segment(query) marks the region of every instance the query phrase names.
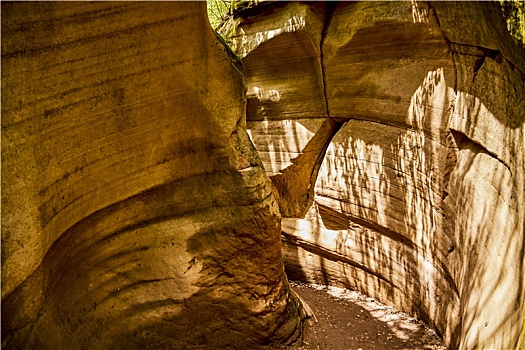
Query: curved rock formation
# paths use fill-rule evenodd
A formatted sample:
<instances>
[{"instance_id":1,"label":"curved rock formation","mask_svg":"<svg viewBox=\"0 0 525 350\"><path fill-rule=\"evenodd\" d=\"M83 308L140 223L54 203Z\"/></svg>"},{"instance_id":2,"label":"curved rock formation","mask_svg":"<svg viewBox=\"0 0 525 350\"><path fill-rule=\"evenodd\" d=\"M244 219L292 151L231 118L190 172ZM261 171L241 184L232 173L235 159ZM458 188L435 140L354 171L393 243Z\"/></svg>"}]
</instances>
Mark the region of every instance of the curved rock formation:
<instances>
[{"instance_id":1,"label":"curved rock formation","mask_svg":"<svg viewBox=\"0 0 525 350\"><path fill-rule=\"evenodd\" d=\"M238 12L228 39L245 64L248 95L247 118L252 138L279 195L288 274L300 279L352 287L432 323L452 349L515 348L523 344L525 290L524 277L524 236L525 214L524 174L525 59L508 34L497 2L423 2L264 3ZM329 135L321 125L324 119L342 124ZM324 141L324 146L310 147L315 139Z\"/></svg>"},{"instance_id":2,"label":"curved rock formation","mask_svg":"<svg viewBox=\"0 0 525 350\"><path fill-rule=\"evenodd\" d=\"M230 53L215 36L207 20L205 3L124 3L22 2L2 4L2 347L22 349L201 348L247 348L294 339L300 333L300 308L289 290L283 267L280 239L280 215L267 176L246 132L243 75L231 64Z\"/></svg>"}]
</instances>

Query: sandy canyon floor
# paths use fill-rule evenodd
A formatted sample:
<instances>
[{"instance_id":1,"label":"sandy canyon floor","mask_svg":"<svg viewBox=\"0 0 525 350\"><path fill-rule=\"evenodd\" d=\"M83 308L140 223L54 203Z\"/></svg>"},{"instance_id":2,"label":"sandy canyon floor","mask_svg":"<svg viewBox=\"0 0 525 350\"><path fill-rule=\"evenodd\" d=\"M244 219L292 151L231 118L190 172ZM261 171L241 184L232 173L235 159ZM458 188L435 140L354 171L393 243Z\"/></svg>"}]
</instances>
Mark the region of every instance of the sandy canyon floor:
<instances>
[{"instance_id":1,"label":"sandy canyon floor","mask_svg":"<svg viewBox=\"0 0 525 350\"><path fill-rule=\"evenodd\" d=\"M285 349L355 350L429 349L436 350L447 350L443 342L437 334L422 322L415 319L389 306L384 305L371 298L347 289L292 282L292 286L296 293L309 305L316 317L308 319L303 340Z\"/></svg>"}]
</instances>

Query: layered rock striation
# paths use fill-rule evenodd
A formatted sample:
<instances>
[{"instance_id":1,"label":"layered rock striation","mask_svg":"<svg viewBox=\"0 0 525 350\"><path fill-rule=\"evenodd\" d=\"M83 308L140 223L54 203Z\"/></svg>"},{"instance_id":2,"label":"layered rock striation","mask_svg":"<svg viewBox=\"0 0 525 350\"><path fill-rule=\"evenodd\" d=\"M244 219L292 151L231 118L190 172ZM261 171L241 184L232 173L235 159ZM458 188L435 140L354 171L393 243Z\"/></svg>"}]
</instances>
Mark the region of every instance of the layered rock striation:
<instances>
[{"instance_id":1,"label":"layered rock striation","mask_svg":"<svg viewBox=\"0 0 525 350\"><path fill-rule=\"evenodd\" d=\"M205 3L125 3L21 2L2 4L2 347L14 349L251 348L295 339L300 333L301 309L289 289L283 267L280 238L280 215L268 178L246 131L243 74L231 63L231 53L214 34L207 20Z\"/></svg>"},{"instance_id":2,"label":"layered rock striation","mask_svg":"<svg viewBox=\"0 0 525 350\"><path fill-rule=\"evenodd\" d=\"M237 12L227 38L242 59L246 69L248 130L279 198L287 272L292 278L351 287L420 317L434 326L452 349L516 348L524 345L524 232L525 218L524 165L525 105L525 56L508 35L498 4L491 2L344 2L336 3L264 2Z\"/></svg>"}]
</instances>

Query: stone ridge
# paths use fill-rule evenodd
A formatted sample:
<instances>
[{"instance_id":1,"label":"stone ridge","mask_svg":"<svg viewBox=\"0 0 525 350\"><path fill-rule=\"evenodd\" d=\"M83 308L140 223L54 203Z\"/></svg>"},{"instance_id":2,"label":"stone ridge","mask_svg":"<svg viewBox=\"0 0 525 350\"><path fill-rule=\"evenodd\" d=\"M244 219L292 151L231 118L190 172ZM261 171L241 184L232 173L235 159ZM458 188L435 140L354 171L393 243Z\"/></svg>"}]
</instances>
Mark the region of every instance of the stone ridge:
<instances>
[{"instance_id":1,"label":"stone ridge","mask_svg":"<svg viewBox=\"0 0 525 350\"><path fill-rule=\"evenodd\" d=\"M236 15L230 39L246 67L248 125L251 137L273 181L283 216L282 226L286 269L290 277L311 282L351 287L420 318L433 325L451 349L516 348L525 346L523 310L525 305L524 260L525 193L524 188L525 92L524 55L508 35L498 4L490 2L409 2L266 3L258 14L256 7ZM336 117L343 125L328 136L321 124ZM311 150L310 144L320 138L325 146ZM304 169L318 168L314 177Z\"/></svg>"}]
</instances>

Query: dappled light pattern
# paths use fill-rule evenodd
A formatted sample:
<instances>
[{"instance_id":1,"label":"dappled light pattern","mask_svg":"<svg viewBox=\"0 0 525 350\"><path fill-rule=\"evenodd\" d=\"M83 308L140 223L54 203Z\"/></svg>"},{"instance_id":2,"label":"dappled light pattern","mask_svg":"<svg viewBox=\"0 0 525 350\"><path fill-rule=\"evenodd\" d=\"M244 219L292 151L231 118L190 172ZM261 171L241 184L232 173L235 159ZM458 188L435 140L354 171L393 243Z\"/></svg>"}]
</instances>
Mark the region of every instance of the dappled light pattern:
<instances>
[{"instance_id":1,"label":"dappled light pattern","mask_svg":"<svg viewBox=\"0 0 525 350\"><path fill-rule=\"evenodd\" d=\"M407 115L407 123L410 127L399 137L397 146L398 154L396 167L400 184L405 195L404 201L407 208L404 222L407 227L407 231L412 230L415 236L414 242L422 251L423 256L431 256L431 250L432 238L435 233L439 223L438 212L440 196L439 189L440 183L436 183L438 167L434 169L433 163L439 160L440 145L434 143L439 140L441 123L444 111L442 106L447 106L450 99L451 89L446 86L442 69L429 72L423 83L413 95ZM428 142L425 133L431 134Z\"/></svg>"},{"instance_id":2,"label":"dappled light pattern","mask_svg":"<svg viewBox=\"0 0 525 350\"><path fill-rule=\"evenodd\" d=\"M334 198L341 199L338 210L345 213L351 213L364 219L386 225L387 214L386 210L389 205L389 197L388 197L390 182L384 170L383 150L379 144L367 144L362 139L349 137L338 142L339 136L331 143L327 151L325 162L321 168L316 185L319 197ZM352 129L355 123L350 123L344 130ZM354 187L358 183L362 184L359 190ZM319 202L323 203L323 199L319 198Z\"/></svg>"},{"instance_id":3,"label":"dappled light pattern","mask_svg":"<svg viewBox=\"0 0 525 350\"><path fill-rule=\"evenodd\" d=\"M521 298L518 274L521 267L506 269L505 264L516 264L520 257L523 240L519 223L523 224L523 210L518 205L524 198L511 196L512 188L522 189L518 179L523 175L512 176L507 165L485 149L465 137L456 136L459 151L445 196L443 175L448 151L441 129L443 124L460 125L463 118L469 118L468 110L474 107L482 113L490 113L479 99L466 97L462 92L455 93L446 83L442 69L429 72L413 97L407 113L407 124L412 126L404 131L362 121L349 121L335 137L329 147L317 180L315 204L305 219L284 219L282 227L287 244L297 244L297 256L287 255L292 273L298 267L307 280L331 284L341 283L410 310L406 296L420 307L413 310L418 316L436 324L446 339L451 339L461 326L464 336L458 342L475 348L481 342L499 349L517 336L518 328L511 325L519 321L519 313L511 311L515 302ZM499 125L489 114L479 120ZM495 135L481 129L482 136L490 140ZM508 130L511 135L523 135L521 130ZM443 215L456 218L444 222ZM466 99L472 104L458 104ZM496 151L497 145L487 145ZM505 241L495 237L509 237ZM498 252L505 252L503 260ZM491 129L498 132L502 127ZM509 310L510 315L500 310Z\"/></svg>"},{"instance_id":4,"label":"dappled light pattern","mask_svg":"<svg viewBox=\"0 0 525 350\"><path fill-rule=\"evenodd\" d=\"M519 324L519 313L507 314L500 311L514 309L519 296L519 281L521 277L516 272L516 262L519 258L523 245L523 238L519 234L523 227L518 223L519 216L515 215L516 208L512 208L512 178L509 169L489 155L478 145L466 140L461 144L458 159L458 166L451 175L451 185L455 190L451 195L453 210L461 214L461 220L455 220L455 239L460 247L459 266L463 267L457 270L456 277L463 304L462 319L464 329L468 330L460 341L468 348L475 348L481 343L486 344L495 349L505 348L507 339L514 338L519 330L512 325ZM498 337L493 335L500 332L504 333ZM507 241L501 238L508 237Z\"/></svg>"},{"instance_id":5,"label":"dappled light pattern","mask_svg":"<svg viewBox=\"0 0 525 350\"><path fill-rule=\"evenodd\" d=\"M292 159L297 158L318 129L321 124L322 120L306 120L300 119L298 120L264 121L258 122L248 122L247 125L249 135L257 150L269 177L278 174L283 170L292 164Z\"/></svg>"},{"instance_id":6,"label":"dappled light pattern","mask_svg":"<svg viewBox=\"0 0 525 350\"><path fill-rule=\"evenodd\" d=\"M260 32L259 31L252 34L246 34L241 30L241 34L240 39L233 37L232 44L233 49L238 53L239 57L243 58L250 52L257 48L262 43L277 36L282 33L290 32L294 32L305 27L305 21L304 17L292 15L286 22L282 23L282 27Z\"/></svg>"},{"instance_id":7,"label":"dappled light pattern","mask_svg":"<svg viewBox=\"0 0 525 350\"><path fill-rule=\"evenodd\" d=\"M283 215L282 224L286 269L290 277L317 283L352 287L429 322L440 334L450 348L515 348L519 342L524 346L523 324L525 292L524 271L524 247L525 198L524 189L525 62L506 30L496 2L411 2L340 2L324 8L312 3L310 13L303 4L267 6L261 16L239 17L239 30L260 31L264 33L293 17L292 9L304 15L305 26L276 36L261 43L244 58L249 92L247 107L248 119L258 122L326 117L336 119L342 126L328 144L316 176L309 175L314 193L305 215ZM279 169L284 175L306 154L306 144L301 154L275 166L267 155L267 173ZM271 135L255 144L261 156L276 144ZM290 203L304 193L279 191ZM322 93L326 115L314 98L316 88ZM292 134L286 142L280 134L278 143L297 145ZM292 186L292 178L283 178L281 187ZM271 93L271 89L279 91L279 100ZM322 20L323 26L311 25Z\"/></svg>"},{"instance_id":8,"label":"dappled light pattern","mask_svg":"<svg viewBox=\"0 0 525 350\"><path fill-rule=\"evenodd\" d=\"M415 0L411 0L413 22L416 23L427 24L428 22L428 9L424 7L425 5L421 6L421 2L419 2Z\"/></svg>"},{"instance_id":9,"label":"dappled light pattern","mask_svg":"<svg viewBox=\"0 0 525 350\"><path fill-rule=\"evenodd\" d=\"M447 308L442 306L444 289L439 285L448 279L448 290L456 295L451 298L456 303L458 297L454 283L450 281L447 265L442 260L445 252L439 251L438 237L443 218L440 210L443 190L442 175L443 171L444 147L441 143L445 141L441 133L443 122L447 118L448 108L453 100L453 90L447 86L442 68L433 71L429 71L422 84L413 95L407 115L407 123L410 127L400 137L398 143L398 155L396 167L401 187L405 195L404 200L406 207L406 212L404 220L407 232L416 246L418 262L418 271L426 285L420 290L421 296L432 319L437 323L443 325L447 324L445 338L451 339L451 330L455 325L458 314L459 304L447 304ZM436 268L441 276L436 276ZM436 314L440 312L444 315Z\"/></svg>"},{"instance_id":10,"label":"dappled light pattern","mask_svg":"<svg viewBox=\"0 0 525 350\"><path fill-rule=\"evenodd\" d=\"M262 101L269 101L274 102L276 103L280 101L280 94L278 90L272 89L267 90L256 86L254 86L247 90L247 96L251 96L252 95Z\"/></svg>"},{"instance_id":11,"label":"dappled light pattern","mask_svg":"<svg viewBox=\"0 0 525 350\"><path fill-rule=\"evenodd\" d=\"M462 321L465 331L460 341L469 349L483 344L488 348L505 348L510 340L518 337L520 320L520 302L523 298L523 273L522 269L524 217L525 212L523 172L524 128L505 128L478 98L459 92L455 109L450 119L451 128L461 133L456 136L459 148L457 165L450 177L450 194L445 201L448 214L456 213L457 219L453 221L454 242L459 248L459 252L450 269L454 272L463 303ZM505 140L514 147L502 147Z\"/></svg>"},{"instance_id":12,"label":"dappled light pattern","mask_svg":"<svg viewBox=\"0 0 525 350\"><path fill-rule=\"evenodd\" d=\"M350 244L336 251L369 270L368 274L384 281L375 285L367 282L370 277L363 278L361 285L367 293L406 307L401 299L407 294L421 309L412 311L442 327L456 318L459 310L458 296L442 261L443 252L437 252L436 237L442 219L439 207L442 193L440 182L436 182L437 174L441 171L439 163L446 156L446 149L440 142L445 142L440 129L451 98L452 91L446 84L442 69L428 72L421 85L414 94L407 112L407 130L363 121L349 121L334 139L329 147L316 184L316 202L322 210L317 210L322 228L335 228L338 221L343 237L339 240ZM449 300L450 309L438 307L445 299ZM354 253L361 251L361 259L354 259ZM349 224L355 230L344 230ZM360 238L356 232L365 236L370 238ZM386 289L384 285L393 284Z\"/></svg>"}]
</instances>

